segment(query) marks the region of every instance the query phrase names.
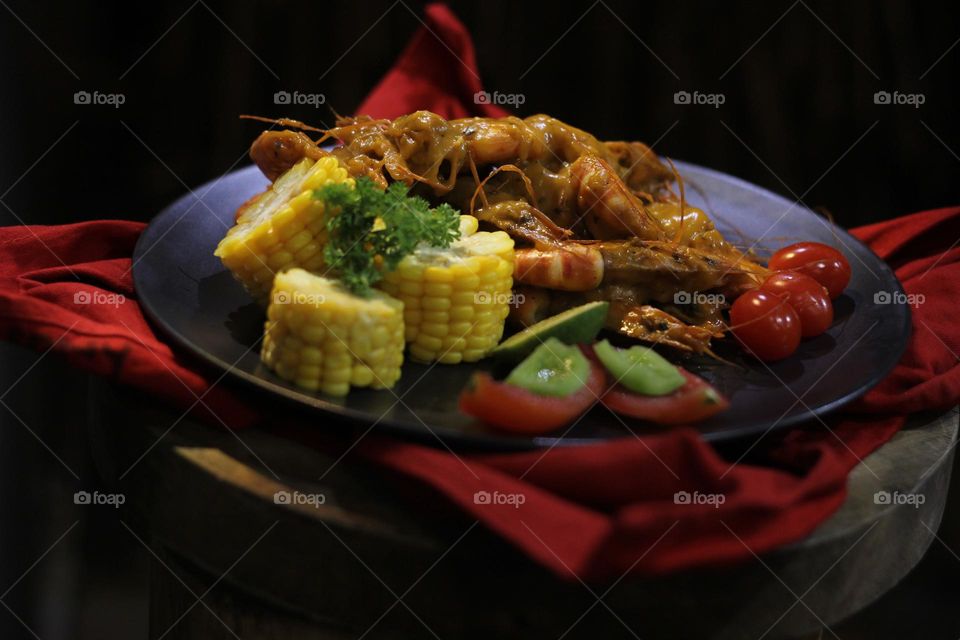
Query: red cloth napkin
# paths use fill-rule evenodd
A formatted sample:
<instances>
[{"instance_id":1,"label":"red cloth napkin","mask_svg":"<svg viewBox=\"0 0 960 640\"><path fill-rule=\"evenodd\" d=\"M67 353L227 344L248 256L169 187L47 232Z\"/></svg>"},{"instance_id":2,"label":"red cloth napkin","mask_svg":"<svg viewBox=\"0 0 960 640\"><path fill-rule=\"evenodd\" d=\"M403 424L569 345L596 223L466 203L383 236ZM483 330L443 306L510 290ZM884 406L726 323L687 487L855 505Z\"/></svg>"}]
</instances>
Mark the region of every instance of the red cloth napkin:
<instances>
[{"instance_id":1,"label":"red cloth napkin","mask_svg":"<svg viewBox=\"0 0 960 640\"><path fill-rule=\"evenodd\" d=\"M445 5L437 3L426 5L424 26L417 31L393 67L358 108L356 113L391 119L422 109L433 111L449 119L473 116L502 117L510 114L492 103L480 80L473 43L467 29Z\"/></svg>"},{"instance_id":2,"label":"red cloth napkin","mask_svg":"<svg viewBox=\"0 0 960 640\"><path fill-rule=\"evenodd\" d=\"M458 456L447 451L369 434L353 444L302 426L263 424L321 446L351 449L350 458L396 472L411 481L411 488L440 497L445 505L461 510L561 577L588 580L614 579L628 572L657 573L742 560L805 537L844 502L848 470L901 428L906 413L953 407L960 399L960 327L952 319L960 288L960 249L950 245L960 234L960 207L920 213L853 230L894 267L907 292L926 299L913 312L913 334L905 356L890 376L827 429L796 430L769 452L771 466L726 462L689 427L639 439L627 437L601 445L512 454ZM193 370L190 361L158 339L140 312L130 274L131 250L144 225L132 222L92 222L58 227L9 227L0 229L0 338L59 353L77 366L156 395L179 408L201 412L211 423L240 428L260 422L260 407L234 393L220 375ZM379 117L428 107L448 116L481 110L471 103L471 93L479 88L469 36L453 15L442 5L427 8L427 23L360 111ZM722 504L676 504L674 494L683 491L724 496ZM454 94L443 91L452 81Z\"/></svg>"}]
</instances>

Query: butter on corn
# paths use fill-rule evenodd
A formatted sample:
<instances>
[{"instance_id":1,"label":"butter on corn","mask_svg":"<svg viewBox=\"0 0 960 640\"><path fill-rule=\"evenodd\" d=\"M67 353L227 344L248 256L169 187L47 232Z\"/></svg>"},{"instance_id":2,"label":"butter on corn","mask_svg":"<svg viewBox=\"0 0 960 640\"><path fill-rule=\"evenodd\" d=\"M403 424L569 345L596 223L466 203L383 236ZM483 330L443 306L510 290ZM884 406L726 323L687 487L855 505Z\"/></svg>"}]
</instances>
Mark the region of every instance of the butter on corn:
<instances>
[{"instance_id":1,"label":"butter on corn","mask_svg":"<svg viewBox=\"0 0 960 640\"><path fill-rule=\"evenodd\" d=\"M381 288L404 303L405 340L409 343L410 355L418 361L452 364L480 360L499 343L509 309L514 259L513 240L504 232L476 232L476 223L464 219L472 216L461 216L461 238L446 249L421 248L404 258L395 270L385 274Z\"/></svg>"},{"instance_id":2,"label":"butter on corn","mask_svg":"<svg viewBox=\"0 0 960 640\"><path fill-rule=\"evenodd\" d=\"M273 284L261 352L261 360L281 377L307 389L339 396L346 395L351 387L390 388L400 378L404 347L403 303L381 291L373 291L369 297L359 297L346 290L336 281L314 275L302 269L295 268L277 274Z\"/></svg>"},{"instance_id":3,"label":"butter on corn","mask_svg":"<svg viewBox=\"0 0 960 640\"><path fill-rule=\"evenodd\" d=\"M323 249L326 234L325 204L313 196L313 190L331 183L345 183L353 185L354 181L333 157L325 157L315 161L304 158L276 180L272 186L249 205L217 247L215 254L243 285L253 298L265 304L276 274L286 269L297 267L309 270L320 270L323 265Z\"/></svg>"}]
</instances>

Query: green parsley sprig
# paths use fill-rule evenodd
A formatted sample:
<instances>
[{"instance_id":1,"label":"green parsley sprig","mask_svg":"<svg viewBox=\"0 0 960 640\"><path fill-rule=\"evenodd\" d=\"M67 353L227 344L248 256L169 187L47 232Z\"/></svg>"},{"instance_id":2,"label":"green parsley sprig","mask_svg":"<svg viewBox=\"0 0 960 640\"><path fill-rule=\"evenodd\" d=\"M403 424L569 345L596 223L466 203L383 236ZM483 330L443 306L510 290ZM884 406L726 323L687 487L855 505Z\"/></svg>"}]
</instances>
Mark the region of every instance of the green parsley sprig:
<instances>
[{"instance_id":1,"label":"green parsley sprig","mask_svg":"<svg viewBox=\"0 0 960 640\"><path fill-rule=\"evenodd\" d=\"M436 247L446 247L459 237L459 213L446 203L432 209L424 198L408 196L408 188L402 183L393 183L384 192L369 178L362 177L356 180L355 189L343 184L330 184L314 191L314 196L324 201L330 213L327 218L328 241L324 249L324 261L347 288L360 295L369 294L372 285L381 279L384 271L393 270L400 261L422 243Z\"/></svg>"}]
</instances>

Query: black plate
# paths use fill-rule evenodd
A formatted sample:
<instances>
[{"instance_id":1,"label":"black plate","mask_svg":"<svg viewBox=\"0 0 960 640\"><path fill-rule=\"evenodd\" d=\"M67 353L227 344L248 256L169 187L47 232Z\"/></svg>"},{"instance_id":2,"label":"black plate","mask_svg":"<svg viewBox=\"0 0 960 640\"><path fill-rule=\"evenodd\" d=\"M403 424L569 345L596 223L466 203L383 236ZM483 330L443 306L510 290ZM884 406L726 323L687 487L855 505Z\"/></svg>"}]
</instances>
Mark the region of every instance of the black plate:
<instances>
[{"instance_id":1,"label":"black plate","mask_svg":"<svg viewBox=\"0 0 960 640\"><path fill-rule=\"evenodd\" d=\"M454 446L512 449L553 445L557 437L509 437L492 433L457 410L457 396L471 372L481 365L433 366L407 362L394 392L357 389L344 400L305 392L275 376L259 363L258 344L264 316L213 254L240 204L269 184L256 167L245 168L198 188L161 212L144 232L135 249L133 273L138 297L148 317L173 341L209 363L262 390L313 410L320 426L343 424L345 420L373 424L378 431ZM833 410L865 393L888 373L901 356L909 335L909 309L902 301L902 288L889 267L859 241L814 213L768 191L719 172L680 162L676 164L687 182L689 202L706 209L730 240L748 246L757 238L759 252L803 239L828 243L844 251L854 271L845 295L835 301L836 323L826 334L802 342L796 354L769 367L744 359L736 348L721 351L739 367L704 359L689 359L683 364L708 379L732 400L730 410L698 425L705 438L716 441L761 435L769 430L785 428ZM559 441L563 444L582 444L654 429L633 420L625 423L602 408L595 408Z\"/></svg>"}]
</instances>

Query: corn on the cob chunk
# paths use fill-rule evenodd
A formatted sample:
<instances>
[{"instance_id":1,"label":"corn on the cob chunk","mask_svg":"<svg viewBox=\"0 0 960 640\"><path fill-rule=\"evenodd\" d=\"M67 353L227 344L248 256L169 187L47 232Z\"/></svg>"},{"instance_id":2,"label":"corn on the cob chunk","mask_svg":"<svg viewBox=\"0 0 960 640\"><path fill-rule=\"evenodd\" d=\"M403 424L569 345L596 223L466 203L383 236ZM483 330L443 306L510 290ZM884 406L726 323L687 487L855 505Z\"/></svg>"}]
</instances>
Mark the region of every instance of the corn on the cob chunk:
<instances>
[{"instance_id":1,"label":"corn on the cob chunk","mask_svg":"<svg viewBox=\"0 0 960 640\"><path fill-rule=\"evenodd\" d=\"M323 202L313 197L312 191L330 183L354 183L335 158L325 157L315 162L309 159L302 160L275 181L271 188L250 204L217 247L215 253L254 298L262 303L266 303L275 274L292 266L316 271L323 266L323 248L325 236L325 208Z\"/></svg>"},{"instance_id":2,"label":"corn on the cob chunk","mask_svg":"<svg viewBox=\"0 0 960 640\"><path fill-rule=\"evenodd\" d=\"M491 232L474 232L461 238L446 249L422 248L403 259L395 270L386 274L381 287L404 303L405 336L413 358L420 361L438 361L444 363L473 362L481 359L499 342L508 310L512 284L513 260L513 241L504 231Z\"/></svg>"},{"instance_id":3,"label":"corn on the cob chunk","mask_svg":"<svg viewBox=\"0 0 960 640\"><path fill-rule=\"evenodd\" d=\"M369 298L361 298L349 292L334 281L295 268L276 275L270 299L261 354L261 360L281 377L305 388L333 395L345 395L351 387L389 388L399 379L404 347L403 303L381 291L374 291Z\"/></svg>"}]
</instances>

